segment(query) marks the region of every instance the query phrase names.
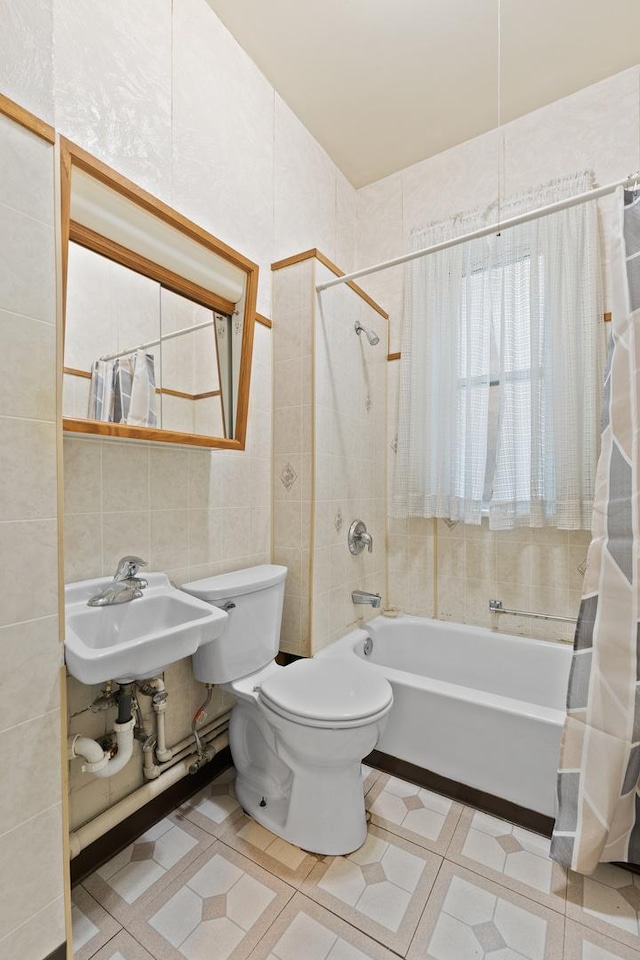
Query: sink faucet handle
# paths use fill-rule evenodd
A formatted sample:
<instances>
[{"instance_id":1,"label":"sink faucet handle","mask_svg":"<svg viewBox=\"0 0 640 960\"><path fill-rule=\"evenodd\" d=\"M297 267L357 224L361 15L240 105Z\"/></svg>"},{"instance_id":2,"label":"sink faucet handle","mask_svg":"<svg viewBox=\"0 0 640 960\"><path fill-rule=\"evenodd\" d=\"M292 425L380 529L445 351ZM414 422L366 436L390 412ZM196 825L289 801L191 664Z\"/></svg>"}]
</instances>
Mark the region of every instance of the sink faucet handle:
<instances>
[{"instance_id":1,"label":"sink faucet handle","mask_svg":"<svg viewBox=\"0 0 640 960\"><path fill-rule=\"evenodd\" d=\"M139 557L130 555L121 558L118 563L116 574L114 576L114 581L128 580L136 578L139 568L148 566L147 562Z\"/></svg>"}]
</instances>

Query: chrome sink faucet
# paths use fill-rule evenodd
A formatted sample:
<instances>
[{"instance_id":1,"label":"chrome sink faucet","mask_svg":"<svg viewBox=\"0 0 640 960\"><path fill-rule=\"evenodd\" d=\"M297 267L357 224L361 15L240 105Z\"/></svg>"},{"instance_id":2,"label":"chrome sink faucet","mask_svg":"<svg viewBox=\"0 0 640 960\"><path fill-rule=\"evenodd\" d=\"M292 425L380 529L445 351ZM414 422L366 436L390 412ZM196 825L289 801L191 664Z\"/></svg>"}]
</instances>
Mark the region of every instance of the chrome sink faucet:
<instances>
[{"instance_id":1,"label":"chrome sink faucet","mask_svg":"<svg viewBox=\"0 0 640 960\"><path fill-rule=\"evenodd\" d=\"M136 584L134 579L128 580L114 581L103 588L98 594L93 596L87 601L87 605L91 607L100 607L109 605L120 604L142 597L142 590Z\"/></svg>"},{"instance_id":2,"label":"chrome sink faucet","mask_svg":"<svg viewBox=\"0 0 640 960\"><path fill-rule=\"evenodd\" d=\"M94 607L125 603L141 597L142 591L147 585L147 581L136 576L140 567L147 566L147 562L137 556L126 556L120 559L113 581L105 586L99 593L88 600L87 605Z\"/></svg>"},{"instance_id":3,"label":"chrome sink faucet","mask_svg":"<svg viewBox=\"0 0 640 960\"><path fill-rule=\"evenodd\" d=\"M130 555L121 558L118 563L117 571L114 576L114 582L122 582L134 585L140 589L144 589L147 585L147 581L137 576L140 567L146 567L148 562L139 557Z\"/></svg>"},{"instance_id":4,"label":"chrome sink faucet","mask_svg":"<svg viewBox=\"0 0 640 960\"><path fill-rule=\"evenodd\" d=\"M352 591L352 602L355 604L369 604L375 609L379 608L381 604L381 595L359 590Z\"/></svg>"}]
</instances>

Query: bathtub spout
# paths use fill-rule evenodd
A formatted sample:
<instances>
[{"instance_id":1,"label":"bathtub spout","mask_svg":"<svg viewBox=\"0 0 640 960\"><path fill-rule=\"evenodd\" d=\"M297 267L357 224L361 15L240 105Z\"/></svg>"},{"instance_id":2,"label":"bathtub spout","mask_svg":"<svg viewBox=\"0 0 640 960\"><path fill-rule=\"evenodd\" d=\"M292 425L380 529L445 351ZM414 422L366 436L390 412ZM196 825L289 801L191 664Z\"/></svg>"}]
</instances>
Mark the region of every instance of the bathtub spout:
<instances>
[{"instance_id":1,"label":"bathtub spout","mask_svg":"<svg viewBox=\"0 0 640 960\"><path fill-rule=\"evenodd\" d=\"M355 604L369 604L375 609L379 608L381 604L381 594L375 594L365 591L356 590L352 592L352 602Z\"/></svg>"}]
</instances>

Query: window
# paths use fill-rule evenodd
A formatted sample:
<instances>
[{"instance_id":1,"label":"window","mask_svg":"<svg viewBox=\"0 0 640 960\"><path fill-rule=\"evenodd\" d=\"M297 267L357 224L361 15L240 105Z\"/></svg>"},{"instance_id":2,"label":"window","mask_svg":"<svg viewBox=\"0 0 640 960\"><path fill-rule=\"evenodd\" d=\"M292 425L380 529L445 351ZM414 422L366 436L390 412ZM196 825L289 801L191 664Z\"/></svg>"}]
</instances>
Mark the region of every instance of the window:
<instances>
[{"instance_id":1,"label":"window","mask_svg":"<svg viewBox=\"0 0 640 960\"><path fill-rule=\"evenodd\" d=\"M600 396L604 348L596 203L585 203L492 236L462 244L412 262L409 271L402 359L398 448L393 507L395 516L443 517L477 524L486 513L494 530L523 525L589 528L598 451ZM575 177L521 200L529 209L587 189L589 178ZM414 235L415 248L426 247L450 237L453 229L465 234L484 224L481 220L440 224ZM503 218L522 211L515 200Z\"/></svg>"}]
</instances>

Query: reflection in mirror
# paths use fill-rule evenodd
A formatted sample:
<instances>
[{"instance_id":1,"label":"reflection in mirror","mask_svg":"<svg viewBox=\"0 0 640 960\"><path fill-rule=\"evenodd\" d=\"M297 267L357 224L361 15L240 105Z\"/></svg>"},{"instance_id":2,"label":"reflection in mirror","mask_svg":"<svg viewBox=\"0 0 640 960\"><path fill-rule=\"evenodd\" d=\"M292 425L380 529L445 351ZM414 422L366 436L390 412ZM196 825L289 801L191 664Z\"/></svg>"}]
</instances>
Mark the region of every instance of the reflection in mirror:
<instances>
[{"instance_id":1,"label":"reflection in mirror","mask_svg":"<svg viewBox=\"0 0 640 960\"><path fill-rule=\"evenodd\" d=\"M63 428L69 432L211 447L244 450L246 438L258 274L258 266L199 226L69 141L61 137L62 259L62 298L65 317Z\"/></svg>"},{"instance_id":2,"label":"reflection in mirror","mask_svg":"<svg viewBox=\"0 0 640 960\"><path fill-rule=\"evenodd\" d=\"M117 423L209 437L234 438L243 326L241 319L219 313L73 241L69 245L65 333L63 417Z\"/></svg>"}]
</instances>

